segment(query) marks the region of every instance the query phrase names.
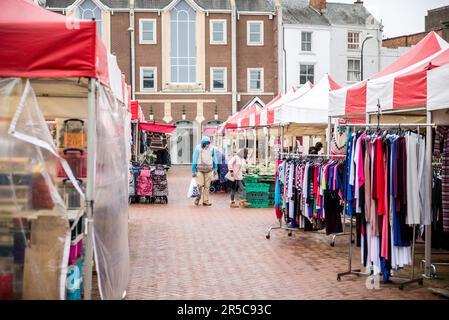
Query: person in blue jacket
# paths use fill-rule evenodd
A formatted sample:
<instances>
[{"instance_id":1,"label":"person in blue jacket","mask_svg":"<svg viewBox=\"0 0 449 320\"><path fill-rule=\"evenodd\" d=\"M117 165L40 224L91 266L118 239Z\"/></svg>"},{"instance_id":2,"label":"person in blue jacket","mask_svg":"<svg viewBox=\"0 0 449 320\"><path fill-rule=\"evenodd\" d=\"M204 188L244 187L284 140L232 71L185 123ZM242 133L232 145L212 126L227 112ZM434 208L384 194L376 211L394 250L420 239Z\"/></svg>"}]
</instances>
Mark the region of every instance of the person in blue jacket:
<instances>
[{"instance_id":1,"label":"person in blue jacket","mask_svg":"<svg viewBox=\"0 0 449 320\"><path fill-rule=\"evenodd\" d=\"M195 200L195 205L199 205L202 197L203 201L202 204L205 206L211 206L209 199L210 190L210 186L212 179L213 175L217 176L218 163L215 150L210 145L210 138L206 136L202 136L201 144L196 147L193 154L192 165L192 174L196 181L200 192L198 196Z\"/></svg>"}]
</instances>

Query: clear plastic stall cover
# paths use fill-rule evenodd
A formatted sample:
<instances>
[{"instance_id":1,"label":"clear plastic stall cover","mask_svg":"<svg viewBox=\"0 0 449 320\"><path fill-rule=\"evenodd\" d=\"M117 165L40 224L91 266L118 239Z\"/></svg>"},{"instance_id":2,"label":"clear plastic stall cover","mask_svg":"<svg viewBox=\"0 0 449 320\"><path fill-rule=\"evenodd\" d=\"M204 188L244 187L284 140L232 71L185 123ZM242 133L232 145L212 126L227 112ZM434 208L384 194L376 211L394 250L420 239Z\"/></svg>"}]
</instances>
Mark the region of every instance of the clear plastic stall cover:
<instances>
[{"instance_id":1,"label":"clear plastic stall cover","mask_svg":"<svg viewBox=\"0 0 449 320\"><path fill-rule=\"evenodd\" d=\"M37 100L29 81L18 79L0 79L0 281L0 299L65 299L66 283L70 242L70 230L67 211L55 185L56 163L60 159L44 117L39 108ZM1 115L13 115L12 119Z\"/></svg>"},{"instance_id":2,"label":"clear plastic stall cover","mask_svg":"<svg viewBox=\"0 0 449 320\"><path fill-rule=\"evenodd\" d=\"M129 270L128 223L128 166L129 132L127 126L128 112L125 106L121 104L104 88L100 85L97 96L96 129L97 133L96 142L96 166L94 212L94 249L100 294L102 299L123 299L128 284Z\"/></svg>"}]
</instances>

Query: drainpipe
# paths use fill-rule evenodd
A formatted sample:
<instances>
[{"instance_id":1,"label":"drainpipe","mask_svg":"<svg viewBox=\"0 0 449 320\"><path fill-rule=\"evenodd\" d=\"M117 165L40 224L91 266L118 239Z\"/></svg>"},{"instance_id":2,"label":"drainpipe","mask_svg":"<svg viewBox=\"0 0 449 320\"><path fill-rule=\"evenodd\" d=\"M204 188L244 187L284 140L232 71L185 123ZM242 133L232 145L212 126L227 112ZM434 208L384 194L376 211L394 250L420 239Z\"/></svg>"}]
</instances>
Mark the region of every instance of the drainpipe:
<instances>
[{"instance_id":1,"label":"drainpipe","mask_svg":"<svg viewBox=\"0 0 449 320\"><path fill-rule=\"evenodd\" d=\"M231 58L232 68L231 66L232 72L232 114L235 114L237 111L237 60L236 53L237 55L236 32L236 26L237 14L236 16L237 11L236 7L235 0L231 0L231 8L232 12L231 19L231 43L232 51Z\"/></svg>"},{"instance_id":2,"label":"drainpipe","mask_svg":"<svg viewBox=\"0 0 449 320\"><path fill-rule=\"evenodd\" d=\"M135 18L134 20L135 15L134 14L135 2L134 0L130 0L130 16L129 14L130 24L128 30L130 33L130 46L131 50L130 55L130 70L132 93L132 100L135 100Z\"/></svg>"},{"instance_id":3,"label":"drainpipe","mask_svg":"<svg viewBox=\"0 0 449 320\"><path fill-rule=\"evenodd\" d=\"M286 81L285 81L284 77L286 77L285 62L284 58L286 54L285 52L284 39L283 19L282 10L282 6L280 0L276 0L277 21L278 37L278 91L284 90L283 89Z\"/></svg>"}]
</instances>

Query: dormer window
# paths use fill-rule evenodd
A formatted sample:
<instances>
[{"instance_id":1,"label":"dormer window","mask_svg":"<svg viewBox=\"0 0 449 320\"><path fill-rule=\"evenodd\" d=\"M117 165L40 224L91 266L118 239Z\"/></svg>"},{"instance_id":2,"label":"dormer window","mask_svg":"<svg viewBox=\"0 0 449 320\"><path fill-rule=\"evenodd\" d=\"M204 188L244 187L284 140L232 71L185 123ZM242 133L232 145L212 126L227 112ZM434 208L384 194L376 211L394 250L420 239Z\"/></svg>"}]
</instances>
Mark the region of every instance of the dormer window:
<instances>
[{"instance_id":1,"label":"dormer window","mask_svg":"<svg viewBox=\"0 0 449 320\"><path fill-rule=\"evenodd\" d=\"M81 3L79 7L77 9L77 15L79 19L86 20L90 20L95 19L97 26L97 30L100 37L102 36L102 13L100 8L91 0L85 0L85 1Z\"/></svg>"}]
</instances>

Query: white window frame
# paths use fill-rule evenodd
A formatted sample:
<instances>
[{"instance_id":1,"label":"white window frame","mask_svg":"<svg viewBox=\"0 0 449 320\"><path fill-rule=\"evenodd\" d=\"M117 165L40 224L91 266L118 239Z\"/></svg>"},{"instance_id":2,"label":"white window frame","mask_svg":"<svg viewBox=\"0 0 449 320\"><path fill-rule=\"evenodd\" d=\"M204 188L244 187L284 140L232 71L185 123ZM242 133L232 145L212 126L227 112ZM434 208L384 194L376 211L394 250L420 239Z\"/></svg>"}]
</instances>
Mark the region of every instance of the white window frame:
<instances>
[{"instance_id":1,"label":"white window frame","mask_svg":"<svg viewBox=\"0 0 449 320\"><path fill-rule=\"evenodd\" d=\"M301 66L313 66L314 70L313 75L313 79L312 83L316 82L315 81L315 75L316 67L316 63L308 62L298 63L298 87L303 85L309 81L310 81L309 79L303 84L301 84Z\"/></svg>"},{"instance_id":2,"label":"white window frame","mask_svg":"<svg viewBox=\"0 0 449 320\"><path fill-rule=\"evenodd\" d=\"M144 67L140 67L140 91L143 92L156 92L157 90L157 67L155 66L148 66ZM144 79L143 75L145 70L146 71L148 70L153 70L154 76L154 88L144 88L143 81Z\"/></svg>"},{"instance_id":3,"label":"white window frame","mask_svg":"<svg viewBox=\"0 0 449 320\"><path fill-rule=\"evenodd\" d=\"M210 70L210 91L213 92L227 92L227 68L225 67L211 67ZM222 70L224 73L224 78L223 76L224 83L224 87L225 88L221 89L214 88L213 83L214 79L213 76L213 72L218 70Z\"/></svg>"},{"instance_id":4,"label":"white window frame","mask_svg":"<svg viewBox=\"0 0 449 320\"><path fill-rule=\"evenodd\" d=\"M352 57L348 57L347 60L347 82L350 83L354 83L360 81L361 81L361 60L360 58ZM353 66L353 68L351 71L349 68L349 62L350 60L355 61L359 61L359 65L358 74L359 77L354 80L350 80L349 77L349 72L357 72ZM354 67L354 62L353 65Z\"/></svg>"},{"instance_id":5,"label":"white window frame","mask_svg":"<svg viewBox=\"0 0 449 320\"><path fill-rule=\"evenodd\" d=\"M251 20L247 21L247 45L250 46L263 46L264 44L264 21L260 20ZM260 42L251 42L250 39L250 25L252 24L256 24L260 25Z\"/></svg>"},{"instance_id":6,"label":"white window frame","mask_svg":"<svg viewBox=\"0 0 449 320\"><path fill-rule=\"evenodd\" d=\"M139 19L139 44L156 44L157 42L157 24L156 19L150 19L144 18L146 19L141 18L143 19ZM151 22L153 25L153 40L144 40L143 37L143 23L146 22Z\"/></svg>"},{"instance_id":7,"label":"white window frame","mask_svg":"<svg viewBox=\"0 0 449 320\"><path fill-rule=\"evenodd\" d=\"M211 19L210 22L209 26L210 32L210 44L213 45L226 45L227 43L227 20L225 19ZM213 36L213 24L216 23L222 23L223 25L223 41L214 41Z\"/></svg>"},{"instance_id":8,"label":"white window frame","mask_svg":"<svg viewBox=\"0 0 449 320\"><path fill-rule=\"evenodd\" d=\"M313 32L311 31L302 30L301 32L300 41L300 52L303 53L312 53L313 51L313 40L312 42L313 36ZM310 35L310 51L304 51L302 47L303 41L303 33L309 33Z\"/></svg>"},{"instance_id":9,"label":"white window frame","mask_svg":"<svg viewBox=\"0 0 449 320\"><path fill-rule=\"evenodd\" d=\"M361 36L361 32L359 31L348 31L347 34L347 49L350 50L360 50L361 42L360 43ZM354 42L349 42L349 35L351 34L358 34L358 43ZM357 48L350 48L350 45L354 45L357 44ZM353 38L354 40L354 35Z\"/></svg>"},{"instance_id":10,"label":"white window frame","mask_svg":"<svg viewBox=\"0 0 449 320\"><path fill-rule=\"evenodd\" d=\"M247 90L249 93L256 92L264 92L264 68L247 68ZM261 88L259 89L251 89L251 78L250 76L252 71L259 71L261 74Z\"/></svg>"}]
</instances>

